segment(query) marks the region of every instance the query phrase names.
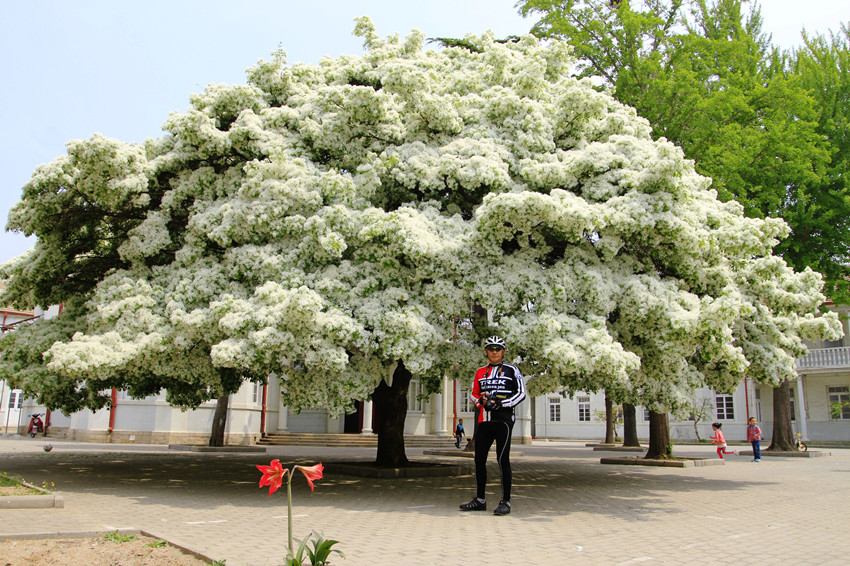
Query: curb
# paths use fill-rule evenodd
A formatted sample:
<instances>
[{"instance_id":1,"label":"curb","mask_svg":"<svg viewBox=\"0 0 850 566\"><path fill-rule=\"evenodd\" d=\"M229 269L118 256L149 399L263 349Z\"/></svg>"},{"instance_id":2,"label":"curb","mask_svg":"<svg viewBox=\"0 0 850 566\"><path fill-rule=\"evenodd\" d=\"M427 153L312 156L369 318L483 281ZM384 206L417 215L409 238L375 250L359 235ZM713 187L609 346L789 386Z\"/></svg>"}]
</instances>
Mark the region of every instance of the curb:
<instances>
[{"instance_id":1,"label":"curb","mask_svg":"<svg viewBox=\"0 0 850 566\"><path fill-rule=\"evenodd\" d=\"M154 535L147 534L140 530L127 528L120 528L118 529L95 531L71 531L67 532L57 531L47 531L7 534L0 533L0 540L19 540L46 539L69 538L67 539L82 538L99 537L108 532L117 532L123 534L128 534L137 535L142 534L156 538L161 538Z\"/></svg>"},{"instance_id":2,"label":"curb","mask_svg":"<svg viewBox=\"0 0 850 566\"><path fill-rule=\"evenodd\" d=\"M474 458L474 451L457 450L429 449L423 451L423 455L429 455L453 457ZM522 451L517 451L511 450L511 457L518 457L524 455ZM491 448L491 452L496 451L495 446Z\"/></svg>"},{"instance_id":3,"label":"curb","mask_svg":"<svg viewBox=\"0 0 850 566\"><path fill-rule=\"evenodd\" d=\"M432 449L434 450L424 450L422 455L440 456L453 457L470 458L474 458L474 452L466 452L465 450L459 449L456 451Z\"/></svg>"},{"instance_id":4,"label":"curb","mask_svg":"<svg viewBox=\"0 0 850 566\"><path fill-rule=\"evenodd\" d=\"M229 446L215 447L195 445L169 444L167 449L172 450L198 452L217 452L232 453L237 452L260 453L266 453L266 447L260 446Z\"/></svg>"},{"instance_id":5,"label":"curb","mask_svg":"<svg viewBox=\"0 0 850 566\"><path fill-rule=\"evenodd\" d=\"M56 495L40 487L22 481L20 484L25 487L43 493L43 495L17 495L0 497L0 509L23 509L46 508L64 508L64 500L62 496Z\"/></svg>"},{"instance_id":6,"label":"curb","mask_svg":"<svg viewBox=\"0 0 850 566\"><path fill-rule=\"evenodd\" d=\"M805 458L824 457L832 455L829 451L813 450L803 452L799 451L791 452L770 452L762 449L761 454L762 457L790 457ZM753 455L753 450L745 450L737 452L742 455Z\"/></svg>"},{"instance_id":7,"label":"curb","mask_svg":"<svg viewBox=\"0 0 850 566\"><path fill-rule=\"evenodd\" d=\"M369 462L329 462L324 465L325 474L336 474L383 479L394 478L417 478L468 475L473 472L470 465L460 465L436 463L423 463L411 462L409 466L396 468L385 468L376 466Z\"/></svg>"},{"instance_id":8,"label":"curb","mask_svg":"<svg viewBox=\"0 0 850 566\"><path fill-rule=\"evenodd\" d=\"M649 466L678 468L697 467L724 465L725 461L721 459L708 459L694 458L678 460L657 460L634 457L621 457L619 458L604 458L600 459L600 464Z\"/></svg>"},{"instance_id":9,"label":"curb","mask_svg":"<svg viewBox=\"0 0 850 566\"><path fill-rule=\"evenodd\" d=\"M54 495L21 495L17 496L0 497L0 509L25 509L48 508L64 508L64 500L62 496Z\"/></svg>"}]
</instances>

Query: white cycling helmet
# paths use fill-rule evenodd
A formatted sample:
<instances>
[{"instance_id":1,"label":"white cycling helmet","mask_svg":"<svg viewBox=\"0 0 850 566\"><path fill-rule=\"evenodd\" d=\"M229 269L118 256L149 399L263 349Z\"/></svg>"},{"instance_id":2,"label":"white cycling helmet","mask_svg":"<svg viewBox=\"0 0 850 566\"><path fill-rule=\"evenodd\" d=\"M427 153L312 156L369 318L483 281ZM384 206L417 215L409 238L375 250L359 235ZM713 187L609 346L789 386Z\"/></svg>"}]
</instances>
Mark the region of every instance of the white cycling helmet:
<instances>
[{"instance_id":1,"label":"white cycling helmet","mask_svg":"<svg viewBox=\"0 0 850 566\"><path fill-rule=\"evenodd\" d=\"M506 345L505 340L498 336L490 336L485 340L484 347L485 349L489 347L497 347L502 349L506 349Z\"/></svg>"}]
</instances>

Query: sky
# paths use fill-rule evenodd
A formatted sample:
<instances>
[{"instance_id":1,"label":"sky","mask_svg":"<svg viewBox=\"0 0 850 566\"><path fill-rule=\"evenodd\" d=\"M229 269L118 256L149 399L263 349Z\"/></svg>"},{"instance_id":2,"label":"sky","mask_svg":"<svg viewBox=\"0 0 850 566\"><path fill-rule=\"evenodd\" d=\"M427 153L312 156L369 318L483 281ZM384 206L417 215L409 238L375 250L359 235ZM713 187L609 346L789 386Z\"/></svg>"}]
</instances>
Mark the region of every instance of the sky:
<instances>
[{"instance_id":1,"label":"sky","mask_svg":"<svg viewBox=\"0 0 850 566\"><path fill-rule=\"evenodd\" d=\"M492 30L497 37L526 34L536 20L519 17L513 0L431 0L427 3L390 0L148 0L144 2L117 2L113 0L0 0L0 227L5 228L7 217L37 167L65 154L67 141L92 137L94 132L129 143L162 136L161 126L171 112L186 112L190 95L202 92L209 83L245 84L245 70L280 47L286 51L288 63L318 63L320 58L362 54L362 40L353 36L354 18L365 15L373 19L378 35L406 34L417 28L428 37L457 37ZM840 8L837 0L761 0L764 28L778 45L786 49L798 45L803 27L811 34L838 30L840 21L850 22L850 8ZM0 264L25 252L36 240L5 230L0 233Z\"/></svg>"}]
</instances>

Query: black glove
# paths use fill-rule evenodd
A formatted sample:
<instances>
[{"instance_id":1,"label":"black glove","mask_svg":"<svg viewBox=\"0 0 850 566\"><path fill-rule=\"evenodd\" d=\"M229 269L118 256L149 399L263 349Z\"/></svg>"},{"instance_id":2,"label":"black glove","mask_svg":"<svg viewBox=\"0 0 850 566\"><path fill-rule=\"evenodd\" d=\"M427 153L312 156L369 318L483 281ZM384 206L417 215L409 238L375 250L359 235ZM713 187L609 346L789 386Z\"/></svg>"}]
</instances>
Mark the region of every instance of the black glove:
<instances>
[{"instance_id":1,"label":"black glove","mask_svg":"<svg viewBox=\"0 0 850 566\"><path fill-rule=\"evenodd\" d=\"M492 411L497 409L501 407L501 401L496 397L492 395L484 395L480 400L482 407L487 411Z\"/></svg>"}]
</instances>

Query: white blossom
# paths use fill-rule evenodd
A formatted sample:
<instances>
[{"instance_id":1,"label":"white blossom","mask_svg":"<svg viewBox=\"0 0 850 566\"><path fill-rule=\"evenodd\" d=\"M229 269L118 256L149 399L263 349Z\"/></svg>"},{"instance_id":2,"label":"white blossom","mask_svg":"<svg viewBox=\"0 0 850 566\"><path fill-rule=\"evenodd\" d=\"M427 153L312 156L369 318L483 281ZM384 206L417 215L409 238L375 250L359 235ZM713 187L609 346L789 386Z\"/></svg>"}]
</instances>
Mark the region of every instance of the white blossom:
<instances>
[{"instance_id":1,"label":"white blossom","mask_svg":"<svg viewBox=\"0 0 850 566\"><path fill-rule=\"evenodd\" d=\"M468 39L482 46L481 54L464 49L424 50L422 33L380 39L367 19L356 27L367 47L366 55L323 59L319 65L286 65L283 51L249 69L250 85L213 85L192 99L192 109L168 117L165 137L122 149L123 172L110 179L102 172L95 187L110 198L143 199L148 182L161 184L164 193L120 248L129 266L104 278L92 299L88 330L52 347L50 368L85 378L118 371L130 381L164 383L178 403L199 403L195 390L223 388L228 370L251 380L272 372L283 376L283 400L293 408L325 407L336 414L368 395L398 361L434 387L443 375L466 375L480 359L479 337L471 322L477 305L485 308L528 375L532 392L605 389L620 398L659 408L679 408L698 385L729 389L746 374L770 384L793 374L794 358L805 351L801 340L837 332L835 317L811 315L824 300L818 273L793 271L770 250L788 231L783 221L745 218L738 203L721 203L679 149L664 139L652 140L648 122L587 82L570 78L571 50L559 42L543 44L528 36L515 43L499 43L489 34ZM54 178L75 174L62 159L37 174ZM98 138L89 143L93 158L111 145Z\"/></svg>"}]
</instances>

